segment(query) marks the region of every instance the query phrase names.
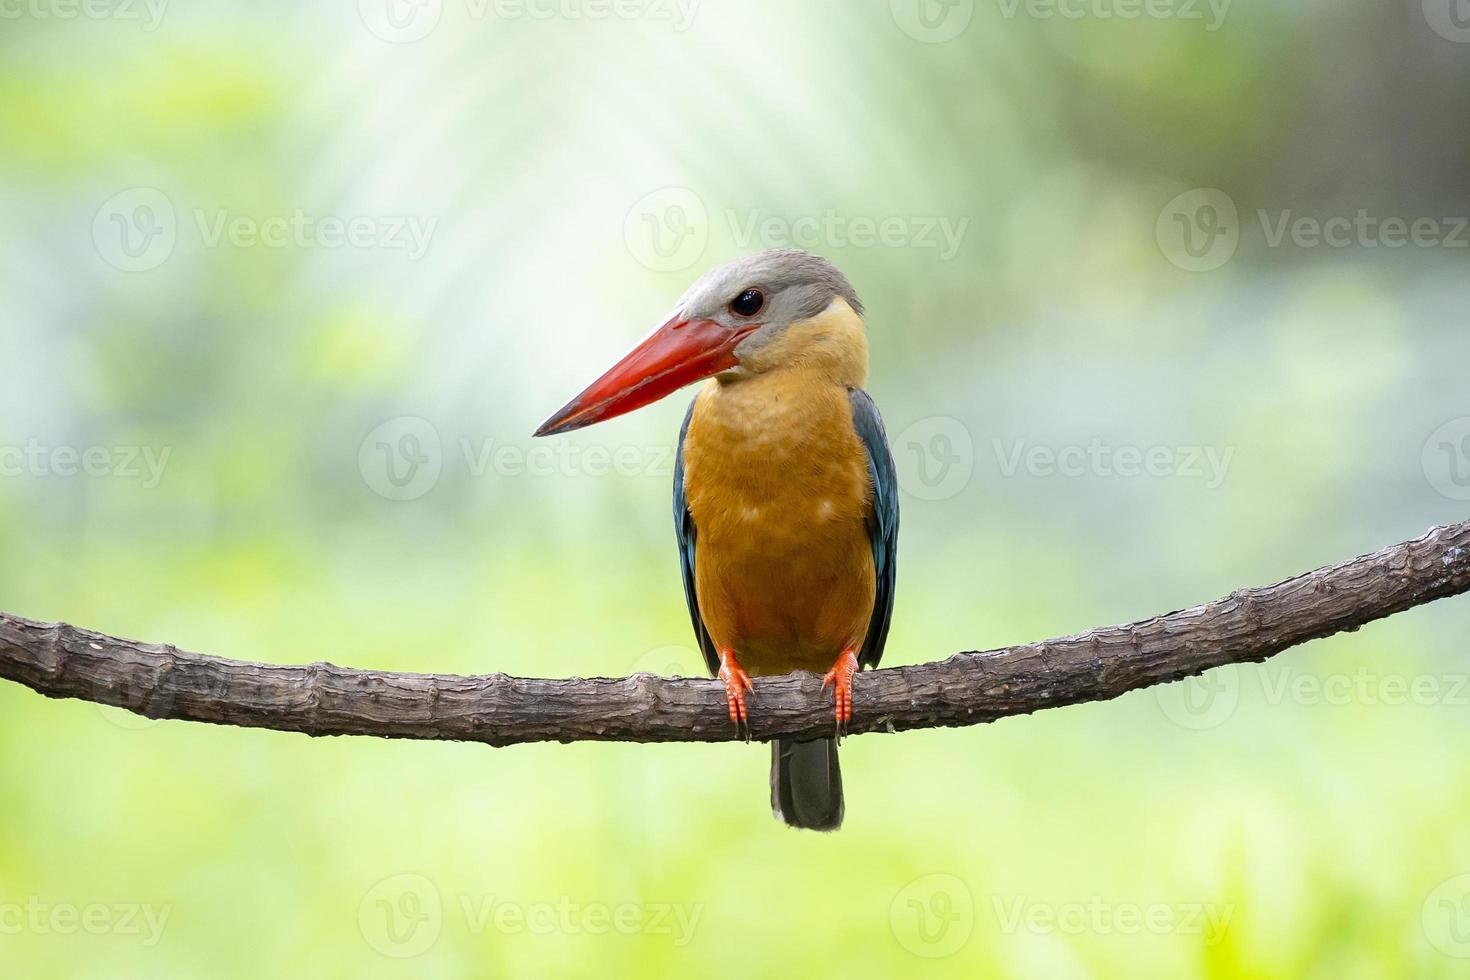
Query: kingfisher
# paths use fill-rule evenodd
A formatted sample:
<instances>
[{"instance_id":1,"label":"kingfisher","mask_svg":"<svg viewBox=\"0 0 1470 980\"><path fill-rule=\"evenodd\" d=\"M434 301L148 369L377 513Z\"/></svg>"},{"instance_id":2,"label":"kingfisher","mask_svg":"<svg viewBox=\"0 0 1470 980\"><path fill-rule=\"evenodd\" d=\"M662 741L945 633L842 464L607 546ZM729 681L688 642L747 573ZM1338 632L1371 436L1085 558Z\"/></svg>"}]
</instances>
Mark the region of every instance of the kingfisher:
<instances>
[{"instance_id":1,"label":"kingfisher","mask_svg":"<svg viewBox=\"0 0 1470 980\"><path fill-rule=\"evenodd\" d=\"M836 743L852 716L854 674L878 664L886 642L893 607L899 510L895 470L880 414L865 390L869 360L863 305L848 279L826 259L799 249L773 249L739 258L704 274L683 294L670 316L641 343L541 426L535 436L567 432L628 413L702 380L681 426L674 473L673 516L685 597L697 641L710 673L723 682L731 723L748 728L751 677L806 671L820 674L835 703L834 735L814 740L779 739L772 743L771 802L776 817L792 827L835 831L845 814Z\"/></svg>"}]
</instances>

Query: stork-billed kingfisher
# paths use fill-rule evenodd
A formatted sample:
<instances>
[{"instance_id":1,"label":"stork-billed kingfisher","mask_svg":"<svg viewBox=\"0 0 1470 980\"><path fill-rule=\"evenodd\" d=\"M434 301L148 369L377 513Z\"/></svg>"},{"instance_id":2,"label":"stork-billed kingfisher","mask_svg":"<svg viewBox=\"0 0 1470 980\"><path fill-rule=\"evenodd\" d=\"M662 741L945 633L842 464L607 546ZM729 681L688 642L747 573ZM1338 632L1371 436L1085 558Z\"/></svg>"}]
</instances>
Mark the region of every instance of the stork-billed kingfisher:
<instances>
[{"instance_id":1,"label":"stork-billed kingfisher","mask_svg":"<svg viewBox=\"0 0 1470 980\"><path fill-rule=\"evenodd\" d=\"M851 718L855 672L878 665L886 641L894 598L898 500L894 467L879 413L866 392L868 353L861 303L847 278L821 256L785 248L753 254L709 271L687 290L666 322L542 426L536 436L570 431L632 411L704 378L682 424L675 470L673 511L686 600L707 669L723 681L732 723L748 724L749 677L802 671L824 672L824 686L834 690L837 734ZM835 737L806 741L783 738L773 743L772 806L777 817L792 826L834 831L844 811Z\"/></svg>"}]
</instances>

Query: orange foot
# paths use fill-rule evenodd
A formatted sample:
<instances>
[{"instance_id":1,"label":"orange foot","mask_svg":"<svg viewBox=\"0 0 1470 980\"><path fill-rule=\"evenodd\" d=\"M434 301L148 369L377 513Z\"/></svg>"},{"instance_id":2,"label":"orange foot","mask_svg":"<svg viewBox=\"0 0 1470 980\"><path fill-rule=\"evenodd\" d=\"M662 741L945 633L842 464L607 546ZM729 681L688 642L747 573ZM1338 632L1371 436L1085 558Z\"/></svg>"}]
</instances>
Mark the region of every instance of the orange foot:
<instances>
[{"instance_id":1,"label":"orange foot","mask_svg":"<svg viewBox=\"0 0 1470 980\"><path fill-rule=\"evenodd\" d=\"M718 676L724 684L730 720L735 724L738 732L743 724L748 729L748 716L745 697L745 693L753 689L748 675L740 666L732 649L726 649L719 652L720 667L718 671Z\"/></svg>"},{"instance_id":2,"label":"orange foot","mask_svg":"<svg viewBox=\"0 0 1470 980\"><path fill-rule=\"evenodd\" d=\"M832 668L823 678L823 691L831 684L834 688L835 712L838 735L843 733L852 716L852 678L859 668L855 652L850 648L843 651Z\"/></svg>"}]
</instances>

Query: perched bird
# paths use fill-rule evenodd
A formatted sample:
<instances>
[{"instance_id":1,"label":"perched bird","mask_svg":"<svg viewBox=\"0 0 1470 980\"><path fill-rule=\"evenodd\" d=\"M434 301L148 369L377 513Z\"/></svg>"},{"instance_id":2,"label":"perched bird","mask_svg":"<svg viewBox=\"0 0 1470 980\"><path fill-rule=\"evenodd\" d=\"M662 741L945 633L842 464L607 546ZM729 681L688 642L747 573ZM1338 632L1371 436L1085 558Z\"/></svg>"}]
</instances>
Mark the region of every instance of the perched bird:
<instances>
[{"instance_id":1,"label":"perched bird","mask_svg":"<svg viewBox=\"0 0 1470 980\"><path fill-rule=\"evenodd\" d=\"M674 481L674 519L687 605L707 668L724 682L731 722L748 725L749 677L802 671L821 672L834 693L837 735L852 716L853 674L878 664L887 638L894 596L898 501L894 467L879 413L866 392L868 353L861 303L847 278L825 259L796 249L762 251L713 269L693 284L655 332L540 427L538 436L574 430L645 406L693 382L708 379L690 405L681 429ZM833 831L844 813L836 737L803 742L783 737L773 743L771 786L774 814L790 826Z\"/></svg>"}]
</instances>

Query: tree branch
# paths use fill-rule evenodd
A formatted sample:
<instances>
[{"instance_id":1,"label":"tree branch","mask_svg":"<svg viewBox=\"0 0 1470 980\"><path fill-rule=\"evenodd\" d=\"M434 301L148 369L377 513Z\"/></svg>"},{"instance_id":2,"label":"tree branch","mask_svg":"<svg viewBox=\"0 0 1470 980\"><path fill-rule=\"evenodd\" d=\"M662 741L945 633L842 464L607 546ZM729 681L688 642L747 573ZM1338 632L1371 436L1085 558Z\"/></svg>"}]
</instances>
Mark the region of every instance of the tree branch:
<instances>
[{"instance_id":1,"label":"tree branch","mask_svg":"<svg viewBox=\"0 0 1470 980\"><path fill-rule=\"evenodd\" d=\"M353 670L326 664L279 666L228 660L108 636L62 624L43 624L0 613L0 676L53 698L76 698L124 708L148 716L324 735L349 735L473 741L496 745L543 741L724 742L737 737L726 717L722 686L708 679L667 679L644 673L621 679L522 679L499 674L470 677ZM1240 590L1218 601L1138 622L1000 650L957 654L942 662L862 673L856 680L852 733L970 725L1051 707L1106 699L1230 663L1259 661L1309 640L1349 630L1436 599L1470 591L1470 522L1434 529L1420 538L1262 588ZM832 731L831 703L812 674L756 678L751 717L752 737L823 735Z\"/></svg>"}]
</instances>

